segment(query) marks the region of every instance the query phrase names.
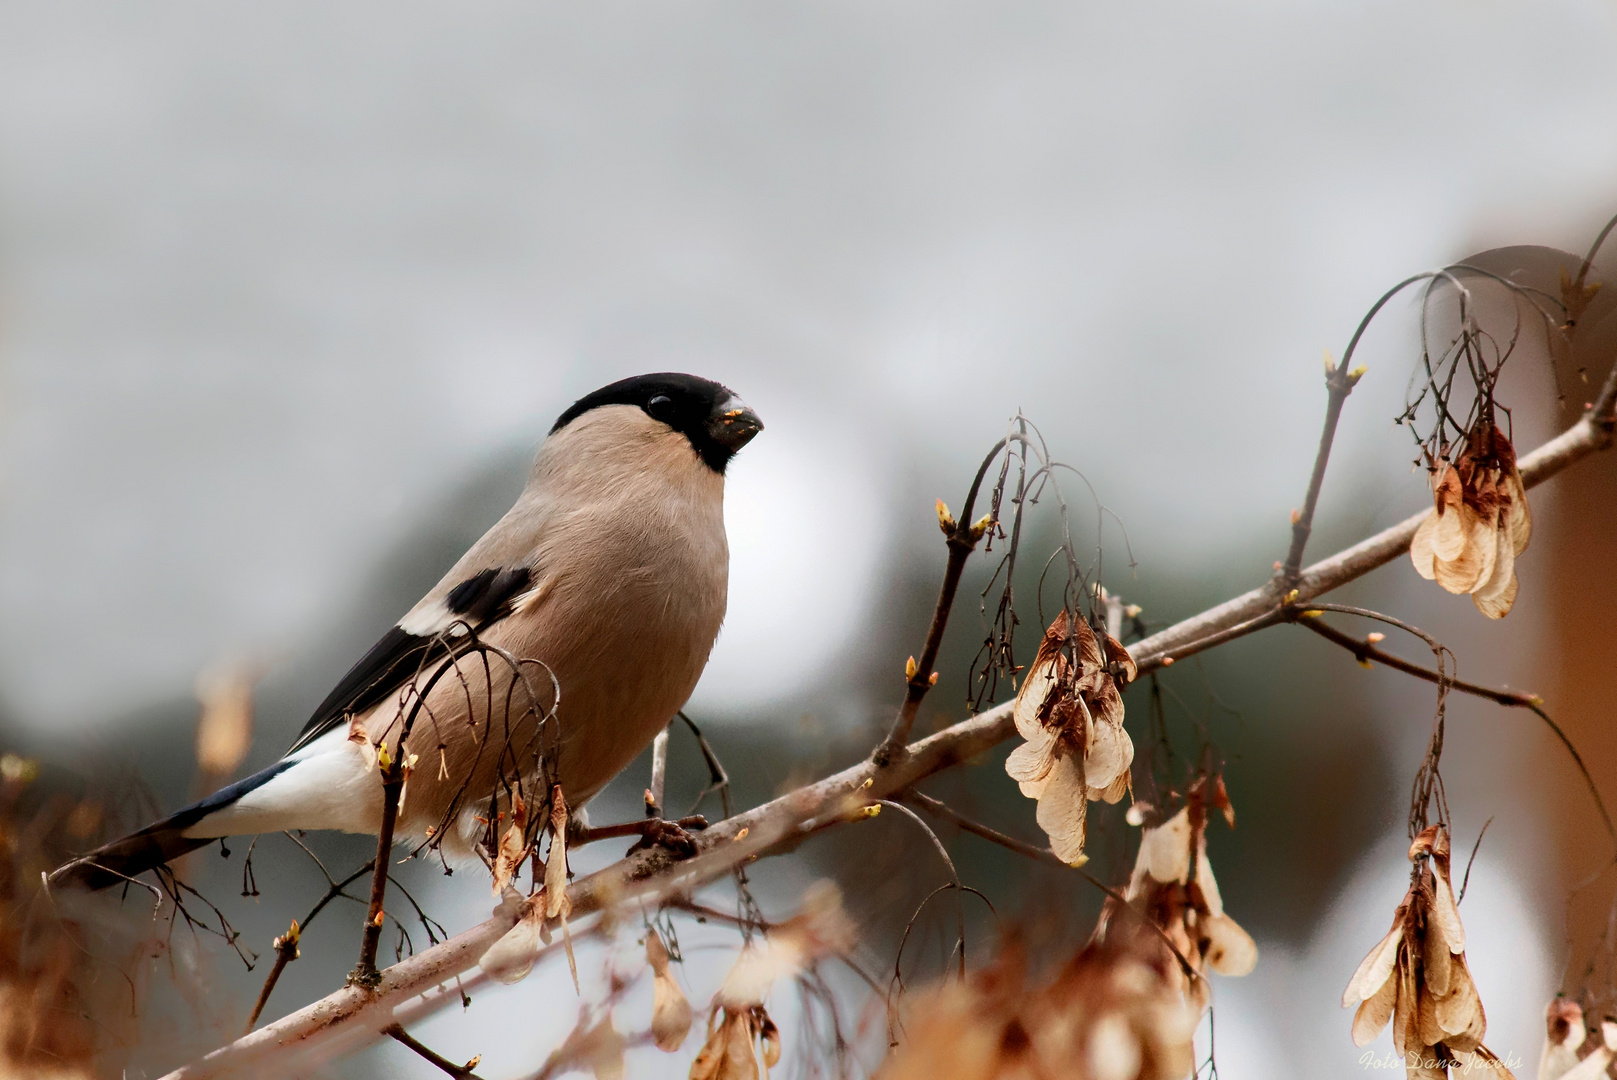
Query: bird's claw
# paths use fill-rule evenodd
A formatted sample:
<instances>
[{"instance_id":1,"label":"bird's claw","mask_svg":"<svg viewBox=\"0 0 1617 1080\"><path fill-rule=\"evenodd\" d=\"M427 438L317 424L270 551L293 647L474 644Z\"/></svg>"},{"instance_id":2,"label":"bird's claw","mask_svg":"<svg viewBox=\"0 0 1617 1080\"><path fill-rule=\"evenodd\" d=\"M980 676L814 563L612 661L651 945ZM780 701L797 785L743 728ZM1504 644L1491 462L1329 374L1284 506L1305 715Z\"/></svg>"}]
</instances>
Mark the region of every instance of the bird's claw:
<instances>
[{"instance_id":1,"label":"bird's claw","mask_svg":"<svg viewBox=\"0 0 1617 1080\"><path fill-rule=\"evenodd\" d=\"M697 853L696 841L692 833L709 827L705 818L699 814L675 820L652 818L645 821L641 837L629 850L629 854L654 847L661 847L679 858L689 858Z\"/></svg>"}]
</instances>

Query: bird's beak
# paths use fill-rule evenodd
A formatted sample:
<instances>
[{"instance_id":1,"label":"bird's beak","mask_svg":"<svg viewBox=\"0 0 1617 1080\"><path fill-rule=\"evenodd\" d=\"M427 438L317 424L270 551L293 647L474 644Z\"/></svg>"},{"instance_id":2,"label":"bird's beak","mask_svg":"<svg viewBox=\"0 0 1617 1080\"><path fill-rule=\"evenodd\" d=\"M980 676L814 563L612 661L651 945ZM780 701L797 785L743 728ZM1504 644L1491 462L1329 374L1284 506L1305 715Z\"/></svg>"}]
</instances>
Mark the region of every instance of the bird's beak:
<instances>
[{"instance_id":1,"label":"bird's beak","mask_svg":"<svg viewBox=\"0 0 1617 1080\"><path fill-rule=\"evenodd\" d=\"M737 397L731 396L714 410L708 421L709 436L732 453L739 450L764 428L760 418Z\"/></svg>"}]
</instances>

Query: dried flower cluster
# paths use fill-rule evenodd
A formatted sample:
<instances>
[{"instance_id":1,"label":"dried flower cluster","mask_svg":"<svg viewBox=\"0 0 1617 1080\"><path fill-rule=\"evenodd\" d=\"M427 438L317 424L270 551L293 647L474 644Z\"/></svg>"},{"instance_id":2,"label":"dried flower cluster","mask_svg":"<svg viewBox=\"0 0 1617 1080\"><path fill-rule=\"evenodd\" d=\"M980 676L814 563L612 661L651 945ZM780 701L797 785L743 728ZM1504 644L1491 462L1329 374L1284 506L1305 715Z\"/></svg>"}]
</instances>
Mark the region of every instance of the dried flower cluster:
<instances>
[{"instance_id":1,"label":"dried flower cluster","mask_svg":"<svg viewBox=\"0 0 1617 1080\"><path fill-rule=\"evenodd\" d=\"M1123 726L1124 710L1120 688L1135 677L1137 667L1126 649L1110 635L1103 635L1104 646L1085 622L1071 620L1064 610L1046 631L1016 699L1014 717L1017 730L1026 741L1009 755L1005 768L1024 796L1037 800L1036 822L1048 834L1055 855L1072 865L1083 865L1088 800L1117 802L1128 789L1135 747Z\"/></svg>"},{"instance_id":2,"label":"dried flower cluster","mask_svg":"<svg viewBox=\"0 0 1617 1080\"><path fill-rule=\"evenodd\" d=\"M1428 580L1435 580L1452 594L1470 593L1478 610L1491 619L1503 618L1511 609L1518 590L1514 559L1526 549L1531 535L1531 517L1512 444L1490 418L1484 417L1473 426L1455 463L1440 462L1434 477L1434 512L1421 523L1412 540L1410 554L1416 570Z\"/></svg>"},{"instance_id":3,"label":"dried flower cluster","mask_svg":"<svg viewBox=\"0 0 1617 1080\"><path fill-rule=\"evenodd\" d=\"M1188 975L1156 934L1120 912L1109 902L1101 924L1101 933L1118 934L1132 933L1142 948L1153 948L1164 954L1174 989L1183 991L1199 1012L1208 1004L1207 970L1229 976L1243 976L1254 970L1258 948L1246 931L1224 912L1221 897L1206 852L1205 780L1193 785L1187 805L1156 828L1144 828L1136 861L1124 898L1159 928L1196 972ZM1227 820L1234 821L1220 778L1214 784L1213 802L1224 807Z\"/></svg>"},{"instance_id":4,"label":"dried flower cluster","mask_svg":"<svg viewBox=\"0 0 1617 1080\"><path fill-rule=\"evenodd\" d=\"M779 1032L762 1004L775 980L795 975L823 957L851 949L855 932L842 908L840 892L833 883L822 881L808 888L800 912L767 933L763 946L747 946L729 973L710 1013L706 1040L690 1071L690 1080L754 1080L777 1063L782 1053Z\"/></svg>"},{"instance_id":5,"label":"dried flower cluster","mask_svg":"<svg viewBox=\"0 0 1617 1080\"><path fill-rule=\"evenodd\" d=\"M1030 985L1024 949L1015 941L1000 949L994 961L968 978L915 999L906 1010L903 1040L878 1073L879 1080L992 1080L1009 1077L1034 1077L1052 1080L1180 1080L1191 1072L1196 1013L1176 990L1163 952L1138 949L1135 938L1093 943L1078 953L1046 985Z\"/></svg>"},{"instance_id":6,"label":"dried flower cluster","mask_svg":"<svg viewBox=\"0 0 1617 1080\"><path fill-rule=\"evenodd\" d=\"M1576 1002L1558 996L1546 1009L1546 1040L1539 1067L1538 1080L1596 1080L1607 1075L1608 1068L1617 1052L1617 1021L1606 1019L1601 1023L1601 1039L1598 1045L1589 1045L1583 1010Z\"/></svg>"},{"instance_id":7,"label":"dried flower cluster","mask_svg":"<svg viewBox=\"0 0 1617 1080\"><path fill-rule=\"evenodd\" d=\"M1486 1027L1485 1014L1465 960L1465 937L1451 885L1449 833L1436 824L1421 831L1410 848L1408 857L1415 864L1410 888L1397 909L1392 929L1361 962L1343 995L1343 1007L1358 1006L1351 1031L1356 1045L1367 1045L1392 1021L1393 1048L1405 1059L1407 1075L1412 1078L1447 1077L1450 1065L1512 1075L1482 1043Z\"/></svg>"}]
</instances>

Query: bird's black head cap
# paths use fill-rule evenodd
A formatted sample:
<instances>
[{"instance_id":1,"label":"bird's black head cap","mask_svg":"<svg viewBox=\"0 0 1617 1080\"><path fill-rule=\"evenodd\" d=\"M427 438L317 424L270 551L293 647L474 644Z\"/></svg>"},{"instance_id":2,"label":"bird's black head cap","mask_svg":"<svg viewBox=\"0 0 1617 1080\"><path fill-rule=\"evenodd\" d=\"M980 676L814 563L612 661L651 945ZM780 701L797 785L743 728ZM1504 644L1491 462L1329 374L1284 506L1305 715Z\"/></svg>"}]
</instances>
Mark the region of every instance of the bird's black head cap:
<instances>
[{"instance_id":1,"label":"bird's black head cap","mask_svg":"<svg viewBox=\"0 0 1617 1080\"><path fill-rule=\"evenodd\" d=\"M722 475L732 456L763 428L760 420L731 390L719 383L693 375L678 373L655 373L623 379L586 395L562 413L551 429L552 435L592 409L609 405L626 405L641 408L650 416L686 436L695 451L710 468Z\"/></svg>"}]
</instances>

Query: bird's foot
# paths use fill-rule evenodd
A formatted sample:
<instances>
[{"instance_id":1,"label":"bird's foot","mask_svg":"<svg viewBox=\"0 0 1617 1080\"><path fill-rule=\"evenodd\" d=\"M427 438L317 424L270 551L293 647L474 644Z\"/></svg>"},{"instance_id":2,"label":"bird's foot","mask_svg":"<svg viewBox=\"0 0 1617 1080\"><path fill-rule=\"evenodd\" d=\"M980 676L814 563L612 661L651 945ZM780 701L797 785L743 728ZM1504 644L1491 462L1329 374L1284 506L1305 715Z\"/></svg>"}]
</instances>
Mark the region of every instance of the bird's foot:
<instances>
[{"instance_id":1,"label":"bird's foot","mask_svg":"<svg viewBox=\"0 0 1617 1080\"><path fill-rule=\"evenodd\" d=\"M693 857L697 852L696 840L693 833L708 828L708 822L701 814L674 820L651 818L644 822L645 829L640 840L629 849L629 853L657 846L663 847L679 858Z\"/></svg>"},{"instance_id":2,"label":"bird's foot","mask_svg":"<svg viewBox=\"0 0 1617 1080\"><path fill-rule=\"evenodd\" d=\"M567 839L570 846L579 846L600 840L630 836L640 837L630 849L629 853L660 846L679 858L687 858L695 855L697 851L694 832L707 828L708 822L701 814L673 820L656 817L619 825L580 828Z\"/></svg>"}]
</instances>

